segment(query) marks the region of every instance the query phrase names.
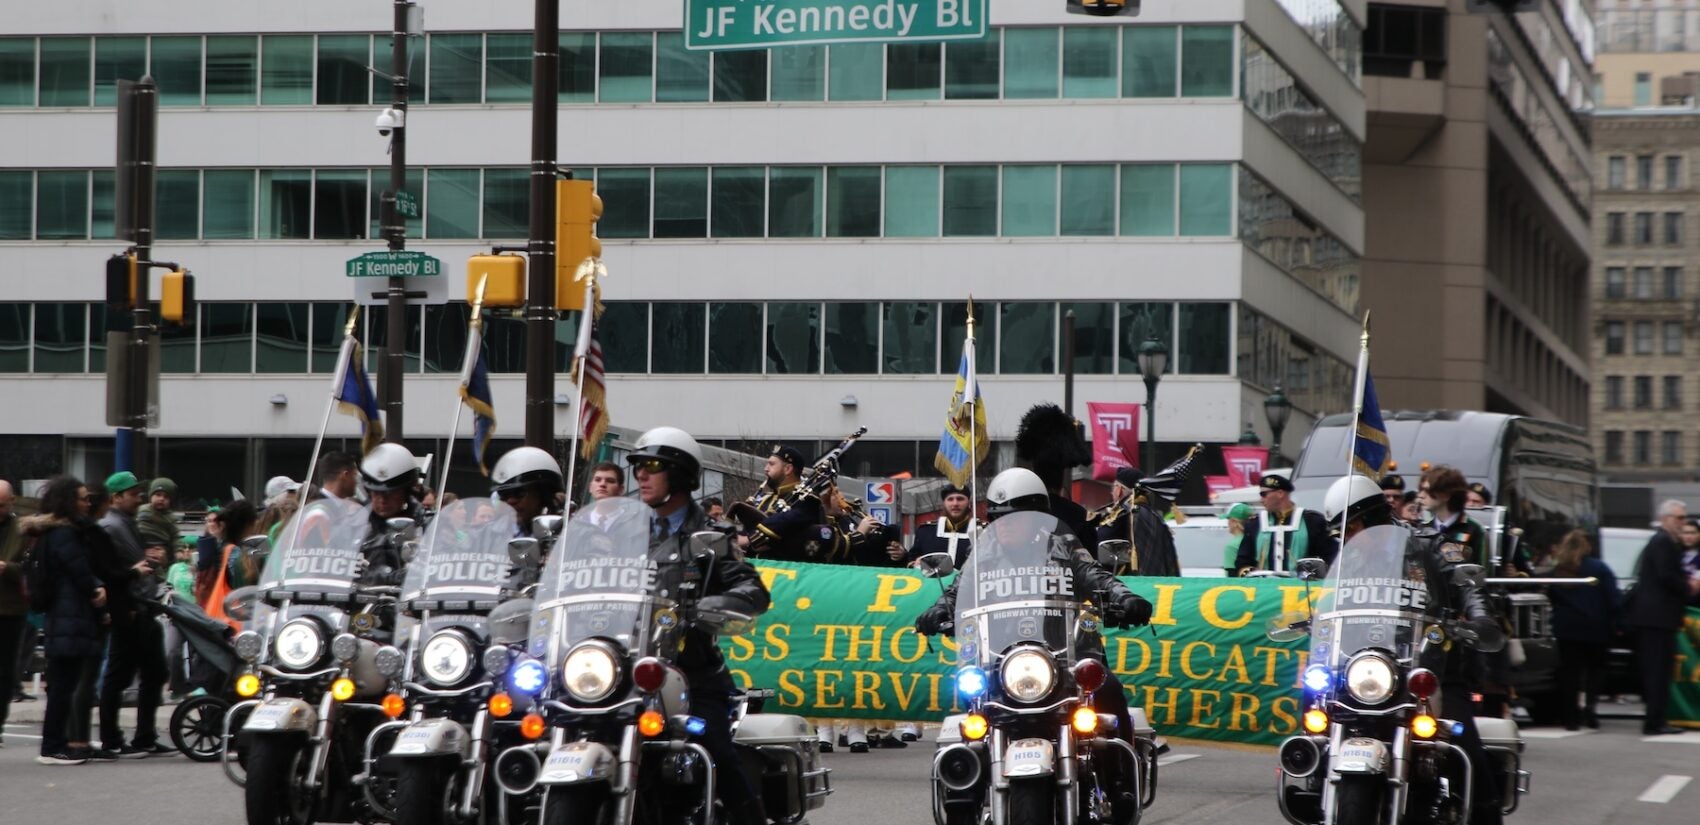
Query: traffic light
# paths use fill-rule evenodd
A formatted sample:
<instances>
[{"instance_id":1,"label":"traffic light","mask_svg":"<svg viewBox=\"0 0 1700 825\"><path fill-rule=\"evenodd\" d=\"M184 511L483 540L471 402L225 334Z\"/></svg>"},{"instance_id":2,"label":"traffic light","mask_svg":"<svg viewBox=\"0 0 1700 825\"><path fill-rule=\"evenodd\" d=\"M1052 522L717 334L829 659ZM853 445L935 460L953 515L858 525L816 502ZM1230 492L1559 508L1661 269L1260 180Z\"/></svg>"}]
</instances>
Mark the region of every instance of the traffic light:
<instances>
[{"instance_id":1,"label":"traffic light","mask_svg":"<svg viewBox=\"0 0 1700 825\"><path fill-rule=\"evenodd\" d=\"M1066 0L1066 12L1073 14L1082 14L1096 16L1134 15L1139 13L1141 0Z\"/></svg>"},{"instance_id":2,"label":"traffic light","mask_svg":"<svg viewBox=\"0 0 1700 825\"><path fill-rule=\"evenodd\" d=\"M110 310L118 312L126 312L134 308L138 284L138 259L133 253L111 256L106 263L106 302Z\"/></svg>"},{"instance_id":3,"label":"traffic light","mask_svg":"<svg viewBox=\"0 0 1700 825\"><path fill-rule=\"evenodd\" d=\"M591 181L569 180L557 181L556 309L580 311L585 309L585 285L575 279L579 268L586 259L600 259L602 246L595 233L595 224L602 215L603 207Z\"/></svg>"},{"instance_id":4,"label":"traffic light","mask_svg":"<svg viewBox=\"0 0 1700 825\"><path fill-rule=\"evenodd\" d=\"M475 255L469 259L467 274L467 294L469 303L476 297L480 281L484 282L483 307L516 308L524 306L526 299L526 259L523 255L502 254L498 255Z\"/></svg>"},{"instance_id":5,"label":"traffic light","mask_svg":"<svg viewBox=\"0 0 1700 825\"><path fill-rule=\"evenodd\" d=\"M161 318L165 322L180 325L192 322L194 318L195 302L194 276L184 270L175 270L166 274L163 278L159 305Z\"/></svg>"}]
</instances>

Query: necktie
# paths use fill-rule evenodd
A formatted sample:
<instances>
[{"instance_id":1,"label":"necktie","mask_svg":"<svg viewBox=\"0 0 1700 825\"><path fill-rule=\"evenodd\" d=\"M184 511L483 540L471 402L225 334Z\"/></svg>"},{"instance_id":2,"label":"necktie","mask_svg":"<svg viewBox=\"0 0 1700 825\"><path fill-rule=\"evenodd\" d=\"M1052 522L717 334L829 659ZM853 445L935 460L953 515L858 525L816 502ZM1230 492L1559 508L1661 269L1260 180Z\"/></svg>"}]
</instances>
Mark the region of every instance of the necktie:
<instances>
[{"instance_id":1,"label":"necktie","mask_svg":"<svg viewBox=\"0 0 1700 825\"><path fill-rule=\"evenodd\" d=\"M652 529L652 535L655 540L664 540L670 536L671 532L671 524L669 519L658 519L653 522Z\"/></svg>"}]
</instances>

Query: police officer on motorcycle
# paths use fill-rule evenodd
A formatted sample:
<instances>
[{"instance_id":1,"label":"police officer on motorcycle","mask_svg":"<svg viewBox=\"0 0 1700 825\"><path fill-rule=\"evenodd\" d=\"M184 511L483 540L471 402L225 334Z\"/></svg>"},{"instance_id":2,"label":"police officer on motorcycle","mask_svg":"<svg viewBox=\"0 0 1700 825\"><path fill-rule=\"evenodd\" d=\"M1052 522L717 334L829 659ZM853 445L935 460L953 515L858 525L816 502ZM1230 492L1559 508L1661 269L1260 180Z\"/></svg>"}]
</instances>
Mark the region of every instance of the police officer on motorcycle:
<instances>
[{"instance_id":1,"label":"police officer on motorcycle","mask_svg":"<svg viewBox=\"0 0 1700 825\"><path fill-rule=\"evenodd\" d=\"M538 516L557 513L556 503L558 494L565 491L564 479L556 458L546 451L536 447L522 446L509 451L500 458L491 472L496 497L514 509L516 516L516 534L522 536L530 535L532 520Z\"/></svg>"},{"instance_id":2,"label":"police officer on motorcycle","mask_svg":"<svg viewBox=\"0 0 1700 825\"><path fill-rule=\"evenodd\" d=\"M384 443L374 448L362 461L359 469L360 481L369 498L371 510L369 532L361 548L367 564L361 582L368 585L400 585L405 565L400 538L390 525L390 519L406 518L418 526L425 524L424 509L411 493L421 476L417 459L402 444Z\"/></svg>"},{"instance_id":3,"label":"police officer on motorcycle","mask_svg":"<svg viewBox=\"0 0 1700 825\"><path fill-rule=\"evenodd\" d=\"M634 467L639 497L655 513L649 556L664 570L690 562L690 536L711 526L691 493L699 487L702 462L700 446L691 435L675 427L657 427L642 434L625 460ZM700 740L710 754L717 772L716 788L729 825L766 825L762 807L741 767L741 761L734 746L730 725L734 684L713 634L697 628L688 629L675 663L687 676L691 714L707 722ZM699 609L756 616L768 609L770 596L754 567L729 552L715 557L703 577Z\"/></svg>"},{"instance_id":4,"label":"police officer on motorcycle","mask_svg":"<svg viewBox=\"0 0 1700 825\"><path fill-rule=\"evenodd\" d=\"M1476 626L1497 624L1480 592L1473 586L1458 584L1452 579L1455 566L1473 561L1464 553L1448 546L1447 536L1428 527L1397 521L1380 484L1368 477L1354 474L1335 481L1326 493L1324 510L1332 531L1341 531L1342 554L1353 552L1348 545L1351 538L1367 528L1385 525L1398 525L1410 531L1407 555L1424 557L1428 566L1431 597L1441 598L1446 617ZM1453 741L1466 752L1472 767L1472 810L1468 821L1473 825L1497 825L1502 821L1500 788L1491 757L1487 754L1474 721L1475 709L1472 693L1477 691L1472 653L1463 645L1453 645L1448 653L1441 684L1441 713L1462 725L1462 732L1453 734Z\"/></svg>"}]
</instances>

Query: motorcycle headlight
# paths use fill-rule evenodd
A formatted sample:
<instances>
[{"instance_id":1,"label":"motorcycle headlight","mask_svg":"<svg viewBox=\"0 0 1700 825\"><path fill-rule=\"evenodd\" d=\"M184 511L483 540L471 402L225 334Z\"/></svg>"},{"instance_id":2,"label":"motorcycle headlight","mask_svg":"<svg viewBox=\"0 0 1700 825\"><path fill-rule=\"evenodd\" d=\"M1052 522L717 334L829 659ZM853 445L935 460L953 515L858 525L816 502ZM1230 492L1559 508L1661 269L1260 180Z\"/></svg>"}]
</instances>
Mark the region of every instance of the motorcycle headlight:
<instances>
[{"instance_id":1,"label":"motorcycle headlight","mask_svg":"<svg viewBox=\"0 0 1700 825\"><path fill-rule=\"evenodd\" d=\"M384 645L377 650L373 660L375 669L379 675L387 679L392 679L400 676L404 668L405 657L399 649L390 645Z\"/></svg>"},{"instance_id":2,"label":"motorcycle headlight","mask_svg":"<svg viewBox=\"0 0 1700 825\"><path fill-rule=\"evenodd\" d=\"M305 669L316 663L323 656L325 645L324 633L316 620L305 618L288 621L276 635L275 652L279 663L290 669L299 670Z\"/></svg>"},{"instance_id":3,"label":"motorcycle headlight","mask_svg":"<svg viewBox=\"0 0 1700 825\"><path fill-rule=\"evenodd\" d=\"M1010 697L1023 702L1033 702L1042 698L1050 692L1055 682L1055 665L1050 656L1038 650L1026 649L1015 652L1003 661L1001 672L1003 689Z\"/></svg>"},{"instance_id":4,"label":"motorcycle headlight","mask_svg":"<svg viewBox=\"0 0 1700 825\"><path fill-rule=\"evenodd\" d=\"M461 632L450 630L435 633L424 645L421 652L421 668L426 679L440 687L452 686L464 680L471 672L475 661L472 646Z\"/></svg>"},{"instance_id":5,"label":"motorcycle headlight","mask_svg":"<svg viewBox=\"0 0 1700 825\"><path fill-rule=\"evenodd\" d=\"M258 660L263 650L263 638L259 632L251 630L246 630L236 636L233 641L234 650L238 657L244 661L252 663Z\"/></svg>"},{"instance_id":6,"label":"motorcycle headlight","mask_svg":"<svg viewBox=\"0 0 1700 825\"><path fill-rule=\"evenodd\" d=\"M500 677L506 673L510 665L510 651L504 646L497 644L487 648L482 657L483 668L487 674L493 677Z\"/></svg>"},{"instance_id":7,"label":"motorcycle headlight","mask_svg":"<svg viewBox=\"0 0 1700 825\"><path fill-rule=\"evenodd\" d=\"M1378 704L1385 701L1392 695L1395 682L1394 666L1384 657L1376 654L1365 654L1354 659L1348 664L1346 672L1346 685L1349 693L1355 700L1367 704Z\"/></svg>"},{"instance_id":8,"label":"motorcycle headlight","mask_svg":"<svg viewBox=\"0 0 1700 825\"><path fill-rule=\"evenodd\" d=\"M562 685L574 699L583 702L597 702L606 698L615 690L618 671L618 665L612 652L605 645L581 645L568 653L562 666Z\"/></svg>"},{"instance_id":9,"label":"motorcycle headlight","mask_svg":"<svg viewBox=\"0 0 1700 825\"><path fill-rule=\"evenodd\" d=\"M333 638L331 645L333 657L341 663L346 663L353 660L359 653L359 639L352 634L344 633Z\"/></svg>"}]
</instances>

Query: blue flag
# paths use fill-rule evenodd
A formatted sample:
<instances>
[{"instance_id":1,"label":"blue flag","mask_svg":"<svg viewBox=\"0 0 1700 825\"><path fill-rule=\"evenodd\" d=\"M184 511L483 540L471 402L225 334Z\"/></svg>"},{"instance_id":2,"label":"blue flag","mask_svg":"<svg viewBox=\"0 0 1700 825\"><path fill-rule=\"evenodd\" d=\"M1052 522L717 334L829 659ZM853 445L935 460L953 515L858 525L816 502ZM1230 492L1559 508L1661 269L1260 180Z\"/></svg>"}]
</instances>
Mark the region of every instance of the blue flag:
<instances>
[{"instance_id":1,"label":"blue flag","mask_svg":"<svg viewBox=\"0 0 1700 825\"><path fill-rule=\"evenodd\" d=\"M1366 369L1363 379L1363 395L1353 440L1352 461L1354 470L1379 481L1389 470L1391 463L1390 442L1371 378Z\"/></svg>"},{"instance_id":2,"label":"blue flag","mask_svg":"<svg viewBox=\"0 0 1700 825\"><path fill-rule=\"evenodd\" d=\"M482 473L488 477L487 451L495 430L496 422L489 380L487 360L480 346L472 368L459 389L461 398L474 413L472 451Z\"/></svg>"},{"instance_id":3,"label":"blue flag","mask_svg":"<svg viewBox=\"0 0 1700 825\"><path fill-rule=\"evenodd\" d=\"M375 393L364 367L362 351L358 340L349 335L345 343L344 369L337 386L335 400L339 409L360 419L362 428L362 452L368 452L382 441L384 433Z\"/></svg>"}]
</instances>

